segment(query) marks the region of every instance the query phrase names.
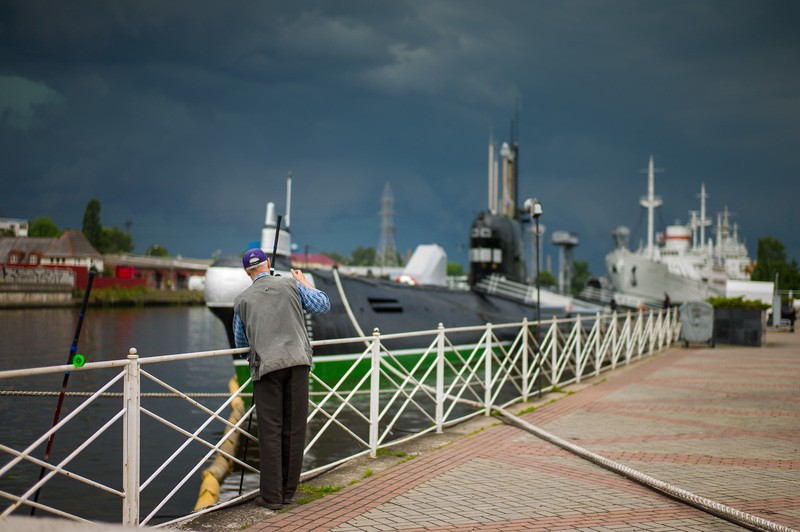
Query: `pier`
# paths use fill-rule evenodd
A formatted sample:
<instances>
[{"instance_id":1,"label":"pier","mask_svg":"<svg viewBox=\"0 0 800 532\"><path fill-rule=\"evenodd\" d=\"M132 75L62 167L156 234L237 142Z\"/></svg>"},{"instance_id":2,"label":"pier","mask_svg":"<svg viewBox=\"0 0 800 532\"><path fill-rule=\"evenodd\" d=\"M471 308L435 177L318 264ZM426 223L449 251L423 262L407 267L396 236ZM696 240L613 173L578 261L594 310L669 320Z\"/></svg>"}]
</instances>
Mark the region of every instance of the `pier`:
<instances>
[{"instance_id":1,"label":"pier","mask_svg":"<svg viewBox=\"0 0 800 532\"><path fill-rule=\"evenodd\" d=\"M448 329L416 332L434 337L426 357L406 373L380 354L384 340L393 335L358 338L371 367L360 381L377 392L347 401L365 413L351 419L337 415L346 403L327 404L337 398L335 389L312 397L316 415L324 408L352 430L330 435L338 441L348 433L364 449L349 458L308 470L294 504L277 513L253 505L255 491L166 523L158 511L181 485L192 491L200 470L221 442L219 429L203 429L210 423L221 423L222 404L204 420L185 413L186 427L148 425L146 438L139 438L138 419L153 418L156 407L185 386L178 373L159 370L165 363L197 364L237 353L237 349L139 358L133 349L126 359L92 362L78 368L60 366L0 372L3 379L44 376L72 370L75 380L89 371L96 391L69 415L93 405L91 421L102 425L93 438L109 427L130 426L120 444L126 459L122 486L106 478L109 468L88 468L56 458L40 483L15 486L9 473L25 460L41 464L24 440L2 449L14 458L3 466L4 479L20 494L0 492L15 503L0 516L0 530L36 530L55 526L47 511L77 522L56 522L80 531L86 511L104 509L97 521L110 521L121 506L123 524L189 530L493 530L790 530L800 528L800 401L800 335L770 330L764 347L718 346L714 349L676 347L678 325L675 314L663 311L551 322L536 349L529 323L503 325L520 332L512 345L504 347L494 335L501 326L486 324L484 338L459 365L459 377L448 371L429 372L449 364ZM431 416L412 436L385 415L393 397L408 397L402 408L424 408ZM31 493L58 473L74 479L69 492L81 494L71 508L62 498L30 502ZM335 425L326 415L305 451L313 456L334 441L316 438ZM184 477L174 489L174 481L158 484L161 471L175 471ZM142 378L172 391L167 394L141 390ZM190 443L205 450L200 459L179 455ZM41 513L34 520L13 509L38 504ZM178 449L168 442L170 428L186 439ZM387 389L391 377L399 384L394 391ZM189 413L200 405L188 400ZM122 394L105 394L121 387Z\"/></svg>"},{"instance_id":2,"label":"pier","mask_svg":"<svg viewBox=\"0 0 800 532\"><path fill-rule=\"evenodd\" d=\"M509 408L523 420L593 452L696 495L772 523L775 531L800 528L800 334L770 332L764 347L673 348L620 369ZM313 485L344 485L341 490L276 513L248 503L202 516L180 526L187 530L245 529L249 531L295 530L377 531L384 530L741 530L749 528L671 498L581 458L495 416L471 420L404 446L405 457L366 458L309 482Z\"/></svg>"}]
</instances>

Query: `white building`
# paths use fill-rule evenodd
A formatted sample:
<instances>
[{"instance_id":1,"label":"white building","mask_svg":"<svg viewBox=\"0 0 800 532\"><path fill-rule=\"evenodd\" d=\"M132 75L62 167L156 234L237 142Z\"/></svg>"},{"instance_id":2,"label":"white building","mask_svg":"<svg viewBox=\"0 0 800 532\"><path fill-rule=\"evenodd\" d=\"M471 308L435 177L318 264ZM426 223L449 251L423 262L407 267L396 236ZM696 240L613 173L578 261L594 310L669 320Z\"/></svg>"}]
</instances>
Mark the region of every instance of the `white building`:
<instances>
[{"instance_id":1,"label":"white building","mask_svg":"<svg viewBox=\"0 0 800 532\"><path fill-rule=\"evenodd\" d=\"M27 220L8 218L0 218L0 234L10 229L13 233L13 236L18 237L28 237L28 224Z\"/></svg>"}]
</instances>

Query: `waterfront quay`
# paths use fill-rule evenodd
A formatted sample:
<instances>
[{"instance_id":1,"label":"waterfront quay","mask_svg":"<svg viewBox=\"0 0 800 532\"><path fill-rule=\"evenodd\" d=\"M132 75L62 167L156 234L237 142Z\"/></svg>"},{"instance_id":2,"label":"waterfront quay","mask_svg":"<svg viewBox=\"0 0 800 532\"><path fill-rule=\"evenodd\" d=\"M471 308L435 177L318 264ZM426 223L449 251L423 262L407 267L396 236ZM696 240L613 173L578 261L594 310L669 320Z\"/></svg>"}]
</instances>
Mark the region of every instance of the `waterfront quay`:
<instances>
[{"instance_id":1,"label":"waterfront quay","mask_svg":"<svg viewBox=\"0 0 800 532\"><path fill-rule=\"evenodd\" d=\"M676 347L628 366L509 409L529 423L602 456L684 490L776 524L777 529L800 529L800 333L769 332L764 347ZM336 493L275 513L248 503L201 516L180 526L186 530L245 529L249 531L298 530L369 531L402 530L675 530L711 531L740 530L744 527L667 496L588 461L493 416L477 418L401 447L406 456L365 458L310 481L309 485L345 486Z\"/></svg>"}]
</instances>

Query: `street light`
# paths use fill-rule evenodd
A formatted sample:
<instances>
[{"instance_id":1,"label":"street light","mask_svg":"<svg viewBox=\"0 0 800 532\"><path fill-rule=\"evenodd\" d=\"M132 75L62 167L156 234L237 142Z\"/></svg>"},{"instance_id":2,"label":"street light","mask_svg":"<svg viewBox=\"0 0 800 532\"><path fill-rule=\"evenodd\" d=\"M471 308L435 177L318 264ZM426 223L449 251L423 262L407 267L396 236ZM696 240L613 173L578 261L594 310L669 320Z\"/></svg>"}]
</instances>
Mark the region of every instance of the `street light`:
<instances>
[{"instance_id":1,"label":"street light","mask_svg":"<svg viewBox=\"0 0 800 532\"><path fill-rule=\"evenodd\" d=\"M535 224L535 236L536 258L535 283L537 301L536 305L537 327L537 342L538 340L538 331L540 319L540 270L539 235L539 219L543 212L541 204L538 200L529 198L524 203L524 207L533 219Z\"/></svg>"}]
</instances>

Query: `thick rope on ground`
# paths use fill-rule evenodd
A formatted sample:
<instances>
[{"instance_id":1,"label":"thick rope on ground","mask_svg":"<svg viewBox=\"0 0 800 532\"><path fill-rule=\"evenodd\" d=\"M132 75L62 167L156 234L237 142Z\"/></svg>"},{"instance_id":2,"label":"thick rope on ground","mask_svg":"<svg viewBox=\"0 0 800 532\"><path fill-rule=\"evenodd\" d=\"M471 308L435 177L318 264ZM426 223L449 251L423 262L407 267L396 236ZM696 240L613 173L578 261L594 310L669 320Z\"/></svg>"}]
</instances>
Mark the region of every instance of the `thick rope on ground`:
<instances>
[{"instance_id":1,"label":"thick rope on ground","mask_svg":"<svg viewBox=\"0 0 800 532\"><path fill-rule=\"evenodd\" d=\"M736 524L753 530L775 532L799 532L791 528L736 509L713 500L702 497L681 488L671 485L619 463L606 458L558 437L535 426L501 408L493 407L496 411L502 414L507 422L529 432L546 441L562 448L594 463L646 486L706 512Z\"/></svg>"},{"instance_id":2,"label":"thick rope on ground","mask_svg":"<svg viewBox=\"0 0 800 532\"><path fill-rule=\"evenodd\" d=\"M197 501L194 507L194 511L219 503L220 485L232 470L233 460L218 451L212 464L202 472L202 481ZM230 404L231 410L229 421L235 425L242 417L245 411L245 406L241 396L236 396ZM220 448L232 456L236 455L240 435L238 431L232 431L228 438L222 444ZM236 392L239 387L238 379L234 375L229 382L230 395Z\"/></svg>"}]
</instances>

